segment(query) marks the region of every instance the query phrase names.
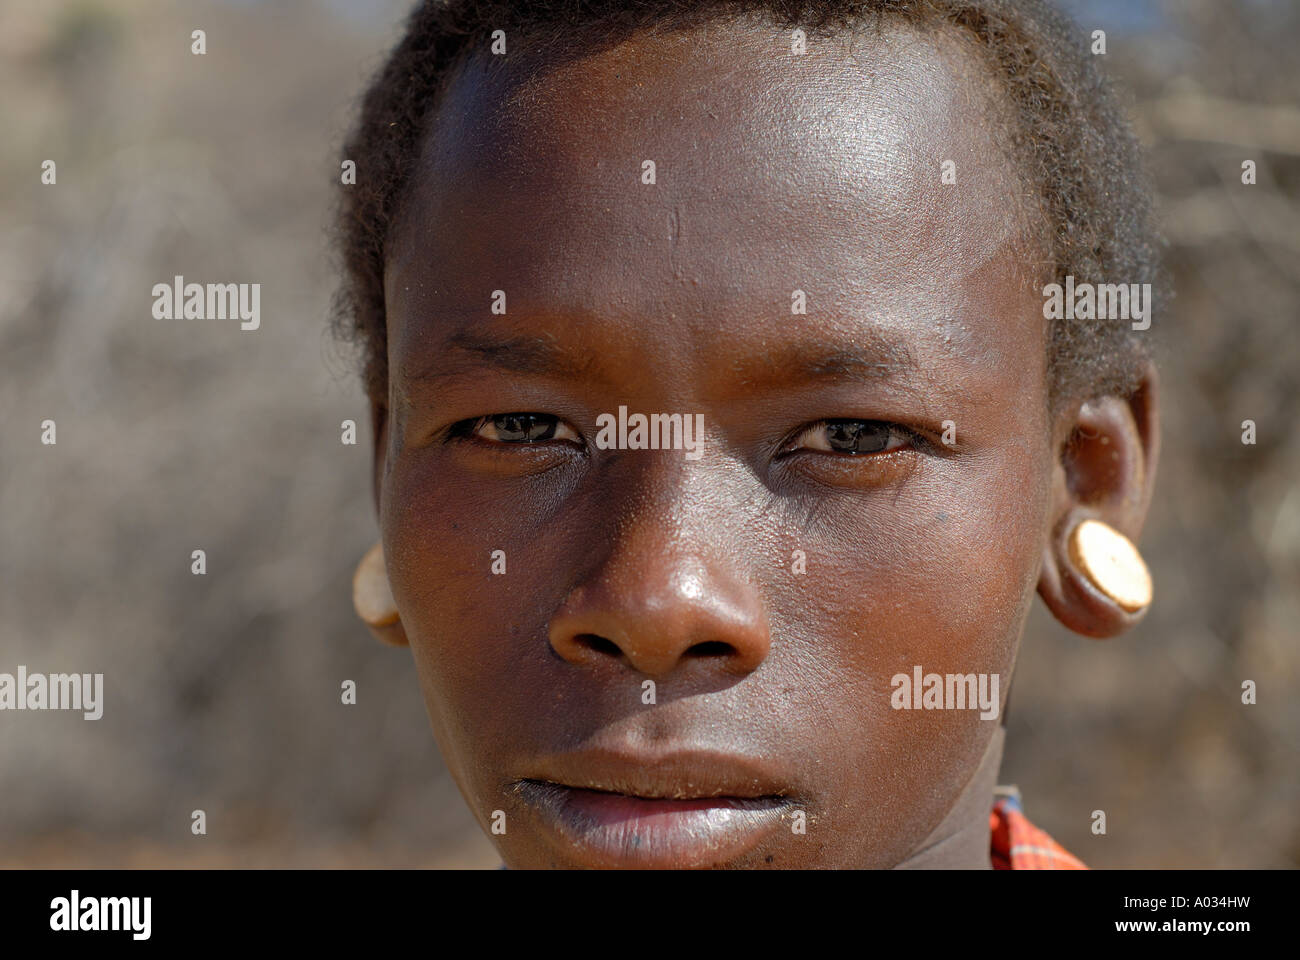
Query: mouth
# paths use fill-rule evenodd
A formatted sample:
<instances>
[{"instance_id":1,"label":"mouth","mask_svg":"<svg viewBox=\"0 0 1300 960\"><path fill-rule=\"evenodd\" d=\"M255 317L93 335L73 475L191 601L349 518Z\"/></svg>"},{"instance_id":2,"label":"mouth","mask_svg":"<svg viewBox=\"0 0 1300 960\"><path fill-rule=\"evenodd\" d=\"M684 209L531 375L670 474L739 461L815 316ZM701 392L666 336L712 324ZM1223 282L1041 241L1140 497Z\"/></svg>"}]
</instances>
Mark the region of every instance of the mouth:
<instances>
[{"instance_id":1,"label":"mouth","mask_svg":"<svg viewBox=\"0 0 1300 960\"><path fill-rule=\"evenodd\" d=\"M652 758L605 754L577 754L554 759L538 774L513 781L514 794L521 800L530 819L575 866L595 868L700 868L723 866L747 854L783 827L788 829L799 803L794 795L747 762L714 754L681 754Z\"/></svg>"}]
</instances>

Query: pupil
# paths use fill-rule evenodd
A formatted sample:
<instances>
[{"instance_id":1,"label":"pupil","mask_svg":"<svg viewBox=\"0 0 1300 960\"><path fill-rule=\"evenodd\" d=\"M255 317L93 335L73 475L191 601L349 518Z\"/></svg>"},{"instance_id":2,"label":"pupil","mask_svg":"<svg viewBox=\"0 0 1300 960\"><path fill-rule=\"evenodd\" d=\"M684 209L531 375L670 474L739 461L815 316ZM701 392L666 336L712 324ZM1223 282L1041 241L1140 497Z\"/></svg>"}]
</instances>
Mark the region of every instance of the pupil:
<instances>
[{"instance_id":1,"label":"pupil","mask_svg":"<svg viewBox=\"0 0 1300 960\"><path fill-rule=\"evenodd\" d=\"M500 415L494 418L494 426L500 439L504 441L523 442L532 442L549 439L554 435L555 419L532 414L520 413Z\"/></svg>"},{"instance_id":2,"label":"pupil","mask_svg":"<svg viewBox=\"0 0 1300 960\"><path fill-rule=\"evenodd\" d=\"M528 437L529 442L551 439L555 431L556 422L553 418L536 416L531 416L530 421L530 427Z\"/></svg>"},{"instance_id":3,"label":"pupil","mask_svg":"<svg viewBox=\"0 0 1300 960\"><path fill-rule=\"evenodd\" d=\"M832 449L838 452L857 453L867 453L878 452L887 446L889 437L889 429L883 424L859 421L830 422L827 427L828 442Z\"/></svg>"}]
</instances>

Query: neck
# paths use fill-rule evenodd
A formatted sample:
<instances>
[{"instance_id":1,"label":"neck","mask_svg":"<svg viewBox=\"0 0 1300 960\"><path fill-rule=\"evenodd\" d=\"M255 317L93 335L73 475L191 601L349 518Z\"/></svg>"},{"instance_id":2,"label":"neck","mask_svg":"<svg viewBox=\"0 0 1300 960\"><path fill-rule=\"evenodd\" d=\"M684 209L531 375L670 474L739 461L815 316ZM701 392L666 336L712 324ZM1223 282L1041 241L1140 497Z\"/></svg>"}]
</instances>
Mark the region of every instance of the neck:
<instances>
[{"instance_id":1,"label":"neck","mask_svg":"<svg viewBox=\"0 0 1300 960\"><path fill-rule=\"evenodd\" d=\"M989 817L1000 767L1006 730L1000 725L990 739L980 764L949 813L933 830L896 869L991 869Z\"/></svg>"}]
</instances>

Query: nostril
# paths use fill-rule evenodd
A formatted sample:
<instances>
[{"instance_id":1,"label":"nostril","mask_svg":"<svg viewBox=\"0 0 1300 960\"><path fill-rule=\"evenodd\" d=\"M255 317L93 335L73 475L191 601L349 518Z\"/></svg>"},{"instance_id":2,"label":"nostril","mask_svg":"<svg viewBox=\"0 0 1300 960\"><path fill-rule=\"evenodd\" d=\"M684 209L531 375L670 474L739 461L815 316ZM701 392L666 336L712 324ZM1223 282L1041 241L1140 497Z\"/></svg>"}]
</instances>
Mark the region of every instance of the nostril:
<instances>
[{"instance_id":1,"label":"nostril","mask_svg":"<svg viewBox=\"0 0 1300 960\"><path fill-rule=\"evenodd\" d=\"M595 652L618 657L622 657L622 649L612 641L599 635L588 633L583 633L574 637L575 643L582 645Z\"/></svg>"},{"instance_id":2,"label":"nostril","mask_svg":"<svg viewBox=\"0 0 1300 960\"><path fill-rule=\"evenodd\" d=\"M695 644L687 650L685 655L689 657L703 657L726 656L732 655L735 651L732 645L721 641L706 641Z\"/></svg>"}]
</instances>

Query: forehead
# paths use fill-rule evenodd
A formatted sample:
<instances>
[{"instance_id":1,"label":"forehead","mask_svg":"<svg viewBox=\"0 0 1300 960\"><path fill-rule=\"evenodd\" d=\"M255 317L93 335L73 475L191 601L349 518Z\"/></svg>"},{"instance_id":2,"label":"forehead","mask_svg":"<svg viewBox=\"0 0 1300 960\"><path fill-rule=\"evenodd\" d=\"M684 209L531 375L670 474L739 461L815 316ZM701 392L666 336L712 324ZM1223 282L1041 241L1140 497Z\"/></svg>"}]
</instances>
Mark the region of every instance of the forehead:
<instances>
[{"instance_id":1,"label":"forehead","mask_svg":"<svg viewBox=\"0 0 1300 960\"><path fill-rule=\"evenodd\" d=\"M848 327L861 318L914 335L919 322L958 317L942 334L977 339L984 356L1024 349L1026 332L1004 322L1001 338L988 328L1012 309L1007 298L1026 267L1023 195L1031 192L999 145L1006 112L978 55L959 35L901 28L808 41L808 53L792 54L790 31L742 19L684 31L639 34L621 44L544 63L477 56L452 77L425 142L390 249L385 277L392 349L430 338L430 330L392 317L436 316L449 326L487 321L491 291L506 290L510 306L538 315L635 320L640 331L672 324L697 347L741 333L760 339L788 328L792 291L804 290L811 315ZM956 184L943 182L944 161L952 161Z\"/></svg>"}]
</instances>

